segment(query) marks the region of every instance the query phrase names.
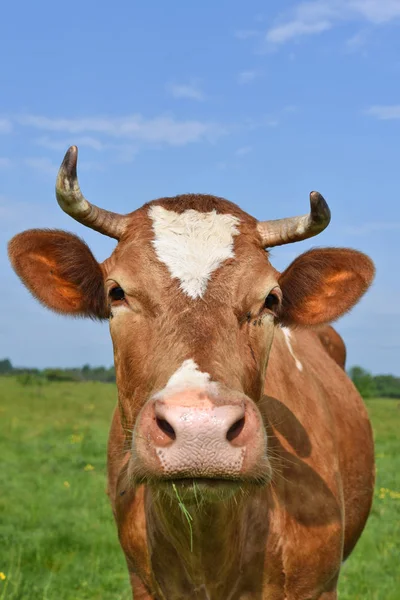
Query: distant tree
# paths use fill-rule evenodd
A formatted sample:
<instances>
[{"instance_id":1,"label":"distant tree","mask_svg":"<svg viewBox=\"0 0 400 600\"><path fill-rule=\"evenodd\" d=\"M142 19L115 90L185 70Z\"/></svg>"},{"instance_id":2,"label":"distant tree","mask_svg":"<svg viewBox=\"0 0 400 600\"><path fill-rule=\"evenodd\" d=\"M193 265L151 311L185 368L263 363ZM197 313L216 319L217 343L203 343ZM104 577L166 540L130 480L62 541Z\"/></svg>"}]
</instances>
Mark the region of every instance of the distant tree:
<instances>
[{"instance_id":1,"label":"distant tree","mask_svg":"<svg viewBox=\"0 0 400 600\"><path fill-rule=\"evenodd\" d=\"M35 385L41 386L47 382L53 382L70 381L77 382L94 381L106 383L115 383L116 379L114 365L108 368L103 366L93 367L88 364L75 368L57 368L40 370L33 368L14 368L9 359L2 359L0 362L0 375L8 375L12 374L16 376L19 383L24 386ZM400 378L392 375L379 375L373 376L371 373L359 366L353 366L348 370L348 374L362 396L366 398L374 397L391 398L400 398Z\"/></svg>"},{"instance_id":2,"label":"distant tree","mask_svg":"<svg viewBox=\"0 0 400 600\"><path fill-rule=\"evenodd\" d=\"M378 375L374 377L374 382L377 396L391 398L400 398L400 378L392 375Z\"/></svg>"},{"instance_id":3,"label":"distant tree","mask_svg":"<svg viewBox=\"0 0 400 600\"><path fill-rule=\"evenodd\" d=\"M45 382L44 377L40 375L34 373L26 372L22 372L17 375L17 382L24 386L31 386L35 385L38 386L42 386Z\"/></svg>"},{"instance_id":4,"label":"distant tree","mask_svg":"<svg viewBox=\"0 0 400 600\"><path fill-rule=\"evenodd\" d=\"M354 366L350 368L348 373L354 384L362 396L365 398L376 396L376 388L373 376L370 373L359 366Z\"/></svg>"},{"instance_id":5,"label":"distant tree","mask_svg":"<svg viewBox=\"0 0 400 600\"><path fill-rule=\"evenodd\" d=\"M0 360L0 374L7 374L12 373L13 369L13 367L11 361L8 359L2 359L4 360Z\"/></svg>"},{"instance_id":6,"label":"distant tree","mask_svg":"<svg viewBox=\"0 0 400 600\"><path fill-rule=\"evenodd\" d=\"M85 364L82 368L82 373L86 379L89 374L90 374L91 370L91 368L89 364Z\"/></svg>"},{"instance_id":7,"label":"distant tree","mask_svg":"<svg viewBox=\"0 0 400 600\"><path fill-rule=\"evenodd\" d=\"M106 377L105 381L110 382L115 382L116 380L115 371L115 367L113 366L109 368L106 373Z\"/></svg>"},{"instance_id":8,"label":"distant tree","mask_svg":"<svg viewBox=\"0 0 400 600\"><path fill-rule=\"evenodd\" d=\"M63 381L80 381L76 374L73 370L59 369L44 369L43 373L45 377L48 381L58 382Z\"/></svg>"}]
</instances>

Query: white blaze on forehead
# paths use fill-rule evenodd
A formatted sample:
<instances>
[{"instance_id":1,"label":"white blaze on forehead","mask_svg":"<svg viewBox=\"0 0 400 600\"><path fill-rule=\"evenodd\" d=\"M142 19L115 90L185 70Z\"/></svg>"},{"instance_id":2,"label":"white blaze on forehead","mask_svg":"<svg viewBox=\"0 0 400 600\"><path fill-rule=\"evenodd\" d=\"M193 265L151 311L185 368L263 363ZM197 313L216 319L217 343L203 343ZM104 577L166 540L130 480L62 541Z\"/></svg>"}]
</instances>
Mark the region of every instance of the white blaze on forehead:
<instances>
[{"instance_id":1,"label":"white blaze on forehead","mask_svg":"<svg viewBox=\"0 0 400 600\"><path fill-rule=\"evenodd\" d=\"M292 356L295 362L296 366L299 371L303 371L303 366L302 364L297 358L294 353L291 341L291 330L285 327L282 327L281 329L284 335L286 343L290 353Z\"/></svg>"},{"instance_id":2,"label":"white blaze on forehead","mask_svg":"<svg viewBox=\"0 0 400 600\"><path fill-rule=\"evenodd\" d=\"M184 361L177 371L171 376L166 386L159 394L164 394L173 391L173 392L187 388L205 388L215 392L217 391L217 384L210 381L210 374L200 371L197 364L191 359L189 359Z\"/></svg>"},{"instance_id":3,"label":"white blaze on forehead","mask_svg":"<svg viewBox=\"0 0 400 600\"><path fill-rule=\"evenodd\" d=\"M180 287L190 298L195 299L203 296L212 273L226 260L234 257L234 236L239 234L239 219L229 214L219 214L214 210L207 213L202 213L191 209L179 214L174 211L167 210L160 205L152 205L149 210L149 215L152 220L155 237L153 243L158 259L166 265L172 277L180 280Z\"/></svg>"}]
</instances>

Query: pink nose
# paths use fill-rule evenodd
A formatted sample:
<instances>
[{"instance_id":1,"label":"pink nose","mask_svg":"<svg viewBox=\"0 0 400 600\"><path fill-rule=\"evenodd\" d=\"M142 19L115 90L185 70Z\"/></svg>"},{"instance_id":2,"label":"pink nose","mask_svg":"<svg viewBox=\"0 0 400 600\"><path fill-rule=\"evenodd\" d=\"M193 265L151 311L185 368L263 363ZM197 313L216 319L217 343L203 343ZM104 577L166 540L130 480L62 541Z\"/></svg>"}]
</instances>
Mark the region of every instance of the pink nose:
<instances>
[{"instance_id":1,"label":"pink nose","mask_svg":"<svg viewBox=\"0 0 400 600\"><path fill-rule=\"evenodd\" d=\"M243 405L232 406L228 405L217 407L203 406L189 407L158 400L155 404L155 427L159 428L166 436L167 446L169 440L189 441L193 439L209 439L215 442L224 444L236 441L236 445L241 445L239 438L245 423L245 411Z\"/></svg>"},{"instance_id":2,"label":"pink nose","mask_svg":"<svg viewBox=\"0 0 400 600\"><path fill-rule=\"evenodd\" d=\"M258 459L265 460L266 440L259 413L252 401L242 398L234 403L225 404L221 402L217 404L203 392L196 390L186 390L165 398L149 401L143 410L138 428L138 433L134 437L134 444L139 462L154 474L166 475L170 477L209 477L238 478Z\"/></svg>"}]
</instances>

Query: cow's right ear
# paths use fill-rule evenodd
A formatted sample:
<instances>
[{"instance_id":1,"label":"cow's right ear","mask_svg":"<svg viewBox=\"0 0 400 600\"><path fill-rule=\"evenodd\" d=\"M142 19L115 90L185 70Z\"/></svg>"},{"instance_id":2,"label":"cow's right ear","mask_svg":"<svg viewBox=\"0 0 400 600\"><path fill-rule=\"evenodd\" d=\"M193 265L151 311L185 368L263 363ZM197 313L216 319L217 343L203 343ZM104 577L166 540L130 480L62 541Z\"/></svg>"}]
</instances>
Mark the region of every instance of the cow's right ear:
<instances>
[{"instance_id":1,"label":"cow's right ear","mask_svg":"<svg viewBox=\"0 0 400 600\"><path fill-rule=\"evenodd\" d=\"M368 256L356 250L343 248L316 248L308 251L296 258L279 277L279 282L283 295L282 310L280 316L282 324L290 326L314 326L326 324L337 319L351 309L366 291L372 282L375 271L374 264Z\"/></svg>"},{"instance_id":2,"label":"cow's right ear","mask_svg":"<svg viewBox=\"0 0 400 600\"><path fill-rule=\"evenodd\" d=\"M77 316L87 316L92 318L103 319L108 317L108 310L105 296L103 275L101 267L86 244L73 234L57 230L44 230L32 229L15 236L9 243L9 257L15 271L32 294L44 305L57 312Z\"/></svg>"}]
</instances>

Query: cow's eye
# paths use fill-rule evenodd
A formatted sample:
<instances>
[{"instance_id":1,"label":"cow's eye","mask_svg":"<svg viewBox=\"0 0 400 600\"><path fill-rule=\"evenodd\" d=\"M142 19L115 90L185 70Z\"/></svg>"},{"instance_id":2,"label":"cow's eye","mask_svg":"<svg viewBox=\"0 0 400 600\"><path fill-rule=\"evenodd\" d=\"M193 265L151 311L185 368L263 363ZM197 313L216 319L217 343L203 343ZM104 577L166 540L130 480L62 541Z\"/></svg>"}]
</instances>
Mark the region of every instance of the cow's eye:
<instances>
[{"instance_id":1,"label":"cow's eye","mask_svg":"<svg viewBox=\"0 0 400 600\"><path fill-rule=\"evenodd\" d=\"M268 295L265 300L264 304L264 308L275 315L277 315L279 311L281 304L281 298L282 294L279 288L274 288Z\"/></svg>"},{"instance_id":2,"label":"cow's eye","mask_svg":"<svg viewBox=\"0 0 400 600\"><path fill-rule=\"evenodd\" d=\"M124 291L121 287L117 286L113 288L112 288L109 293L110 299L113 301L121 301L125 299L125 295Z\"/></svg>"}]
</instances>

